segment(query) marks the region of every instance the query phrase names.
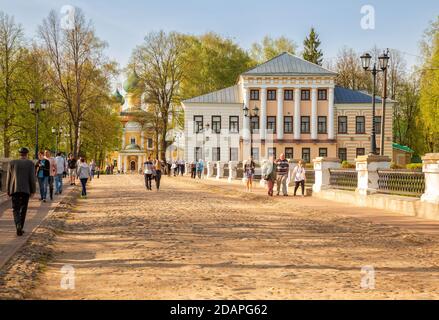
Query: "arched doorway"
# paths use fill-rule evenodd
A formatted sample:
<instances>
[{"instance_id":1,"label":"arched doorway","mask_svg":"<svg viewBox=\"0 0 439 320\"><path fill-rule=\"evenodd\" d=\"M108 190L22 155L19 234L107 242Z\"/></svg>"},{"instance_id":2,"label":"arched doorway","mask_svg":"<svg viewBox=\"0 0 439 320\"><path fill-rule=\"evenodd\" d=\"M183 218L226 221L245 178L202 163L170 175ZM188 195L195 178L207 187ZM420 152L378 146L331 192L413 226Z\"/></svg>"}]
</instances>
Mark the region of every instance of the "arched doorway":
<instances>
[{"instance_id":1,"label":"arched doorway","mask_svg":"<svg viewBox=\"0 0 439 320\"><path fill-rule=\"evenodd\" d=\"M130 171L132 172L136 172L136 161L132 160L130 163Z\"/></svg>"}]
</instances>

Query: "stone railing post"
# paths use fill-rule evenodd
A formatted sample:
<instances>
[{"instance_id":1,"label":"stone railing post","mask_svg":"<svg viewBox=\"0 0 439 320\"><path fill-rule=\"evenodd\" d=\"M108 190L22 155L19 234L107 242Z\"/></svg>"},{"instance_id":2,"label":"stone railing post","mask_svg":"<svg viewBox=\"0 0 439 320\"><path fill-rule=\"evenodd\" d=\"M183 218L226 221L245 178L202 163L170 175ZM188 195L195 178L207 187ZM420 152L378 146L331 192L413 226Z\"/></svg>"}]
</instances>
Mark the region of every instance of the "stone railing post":
<instances>
[{"instance_id":1,"label":"stone railing post","mask_svg":"<svg viewBox=\"0 0 439 320\"><path fill-rule=\"evenodd\" d=\"M207 171L206 178L211 178L213 175L213 164L214 166L213 162L209 161L208 161L206 165L207 167Z\"/></svg>"},{"instance_id":2,"label":"stone railing post","mask_svg":"<svg viewBox=\"0 0 439 320\"><path fill-rule=\"evenodd\" d=\"M231 183L232 183L232 181L236 179L237 175L237 162L235 161L229 161L229 173L228 182Z\"/></svg>"},{"instance_id":3,"label":"stone railing post","mask_svg":"<svg viewBox=\"0 0 439 320\"><path fill-rule=\"evenodd\" d=\"M422 158L423 162L423 171L425 175L425 193L422 195L421 200L423 202L428 202L436 204L439 204L439 153L431 153L426 155Z\"/></svg>"},{"instance_id":4,"label":"stone railing post","mask_svg":"<svg viewBox=\"0 0 439 320\"><path fill-rule=\"evenodd\" d=\"M221 163L221 161L217 161L216 163L217 167L217 173L216 178L217 180L221 179L224 175L224 164Z\"/></svg>"},{"instance_id":5,"label":"stone railing post","mask_svg":"<svg viewBox=\"0 0 439 320\"><path fill-rule=\"evenodd\" d=\"M390 158L386 156L370 155L366 155L364 156L360 156L355 159L356 163L356 170L358 174L358 183L356 191L361 195L365 195L372 194L377 192L379 188L378 183L379 176L377 170L381 170L390 169Z\"/></svg>"},{"instance_id":6,"label":"stone railing post","mask_svg":"<svg viewBox=\"0 0 439 320\"><path fill-rule=\"evenodd\" d=\"M319 157L313 160L314 166L315 182L312 187L313 191L317 193L321 191L330 187L330 169L339 169L341 166L340 160L337 158L329 158Z\"/></svg>"},{"instance_id":7,"label":"stone railing post","mask_svg":"<svg viewBox=\"0 0 439 320\"><path fill-rule=\"evenodd\" d=\"M185 162L185 175L191 175L191 167L190 169L191 164L189 162Z\"/></svg>"},{"instance_id":8,"label":"stone railing post","mask_svg":"<svg viewBox=\"0 0 439 320\"><path fill-rule=\"evenodd\" d=\"M268 162L268 160L266 159L264 159L260 161L260 166L261 174L260 185L261 187L265 187L267 185L267 181L264 178L264 170L263 170L266 165Z\"/></svg>"}]
</instances>

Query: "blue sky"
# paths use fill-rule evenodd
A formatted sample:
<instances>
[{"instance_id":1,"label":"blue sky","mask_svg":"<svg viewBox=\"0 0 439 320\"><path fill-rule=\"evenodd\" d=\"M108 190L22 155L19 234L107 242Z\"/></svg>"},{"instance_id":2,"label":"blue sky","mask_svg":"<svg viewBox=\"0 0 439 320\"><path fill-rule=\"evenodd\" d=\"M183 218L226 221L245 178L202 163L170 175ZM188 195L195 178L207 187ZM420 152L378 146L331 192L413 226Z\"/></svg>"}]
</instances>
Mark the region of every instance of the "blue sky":
<instances>
[{"instance_id":1,"label":"blue sky","mask_svg":"<svg viewBox=\"0 0 439 320\"><path fill-rule=\"evenodd\" d=\"M194 34L199 34L209 31L213 31L233 39L246 49L254 42L261 40L265 35L278 36L284 35L295 40L300 47L311 26L316 28L322 41L322 47L326 59L334 58L344 45L361 52L374 46L395 48L403 52L410 66L414 64L419 53L418 44L429 21L439 15L439 0L400 1L392 0L378 1L340 0L336 1L320 0L297 1L293 0L271 0L267 1L251 0L160 0L154 1L124 0L0 0L0 10L14 16L17 22L22 24L29 39L35 36L36 28L51 9L59 10L65 5L72 5L82 8L88 18L92 19L98 36L110 44L106 54L119 62L122 67L127 63L132 50L136 45L141 43L146 33L152 30L172 30ZM360 25L360 21L363 16L360 11L363 5L372 5L375 9L375 30L363 30Z\"/></svg>"}]
</instances>

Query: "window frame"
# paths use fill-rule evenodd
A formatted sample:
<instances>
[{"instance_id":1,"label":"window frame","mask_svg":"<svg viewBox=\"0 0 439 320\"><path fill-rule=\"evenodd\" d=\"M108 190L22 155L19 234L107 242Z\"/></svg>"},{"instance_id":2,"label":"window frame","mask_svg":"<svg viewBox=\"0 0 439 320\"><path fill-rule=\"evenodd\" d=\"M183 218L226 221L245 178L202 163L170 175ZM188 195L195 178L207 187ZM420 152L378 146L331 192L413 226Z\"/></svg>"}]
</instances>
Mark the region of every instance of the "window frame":
<instances>
[{"instance_id":1,"label":"window frame","mask_svg":"<svg viewBox=\"0 0 439 320\"><path fill-rule=\"evenodd\" d=\"M250 119L250 129L252 134L257 134L260 129L260 117L258 116L251 116ZM255 128L254 129L254 124L257 124L257 127ZM257 120L257 121L255 120L256 118Z\"/></svg>"},{"instance_id":2,"label":"window frame","mask_svg":"<svg viewBox=\"0 0 439 320\"><path fill-rule=\"evenodd\" d=\"M284 151L285 157L287 159L294 159L294 148L292 147L286 147ZM291 154L291 157L288 157L288 154Z\"/></svg>"},{"instance_id":3,"label":"window frame","mask_svg":"<svg viewBox=\"0 0 439 320\"><path fill-rule=\"evenodd\" d=\"M311 148L307 147L303 148L302 149L302 160L306 161L304 162L306 163L310 163L311 161ZM307 150L308 150L308 161L305 159L304 154L305 154L304 151Z\"/></svg>"},{"instance_id":4,"label":"window frame","mask_svg":"<svg viewBox=\"0 0 439 320\"><path fill-rule=\"evenodd\" d=\"M365 155L366 153L366 152L365 148L356 148L356 157ZM361 154L357 151L362 150L363 150L362 153L363 154Z\"/></svg>"},{"instance_id":5,"label":"window frame","mask_svg":"<svg viewBox=\"0 0 439 320\"><path fill-rule=\"evenodd\" d=\"M338 134L348 134L348 116L338 116ZM345 118L345 123L344 121L345 126L345 130L343 131L340 130L340 124L343 123L343 122L339 120L343 118L344 120Z\"/></svg>"},{"instance_id":6,"label":"window frame","mask_svg":"<svg viewBox=\"0 0 439 320\"><path fill-rule=\"evenodd\" d=\"M267 156L270 157L272 155L275 160L276 160L277 156L277 152L276 147L271 147L267 148ZM270 156L270 151L272 151L272 153Z\"/></svg>"},{"instance_id":7,"label":"window frame","mask_svg":"<svg viewBox=\"0 0 439 320\"><path fill-rule=\"evenodd\" d=\"M294 124L293 120L294 122L293 116L284 116L284 120L283 124L284 128L284 133L287 134L292 134L294 131ZM287 130L286 125L287 124L286 119L287 119L289 118L291 119L290 124L290 130Z\"/></svg>"},{"instance_id":8,"label":"window frame","mask_svg":"<svg viewBox=\"0 0 439 320\"><path fill-rule=\"evenodd\" d=\"M202 115L194 115L194 133L197 134L202 133L204 128L204 116ZM199 122L201 122L201 129L199 129ZM197 121L196 118L201 118L201 121Z\"/></svg>"},{"instance_id":9,"label":"window frame","mask_svg":"<svg viewBox=\"0 0 439 320\"><path fill-rule=\"evenodd\" d=\"M319 157L326 157L324 158L328 157L328 148L326 147L321 147L323 148L319 148ZM325 155L322 155L322 151L325 150Z\"/></svg>"},{"instance_id":10,"label":"window frame","mask_svg":"<svg viewBox=\"0 0 439 320\"><path fill-rule=\"evenodd\" d=\"M235 147L230 147L229 150L229 158L230 160L228 161L239 161L239 148ZM236 160L232 159L232 150L236 150Z\"/></svg>"},{"instance_id":11,"label":"window frame","mask_svg":"<svg viewBox=\"0 0 439 320\"><path fill-rule=\"evenodd\" d=\"M284 92L284 101L294 101L294 90L290 89L285 89Z\"/></svg>"},{"instance_id":12,"label":"window frame","mask_svg":"<svg viewBox=\"0 0 439 320\"><path fill-rule=\"evenodd\" d=\"M277 99L277 90L273 89L268 89L267 92L267 101L276 101Z\"/></svg>"},{"instance_id":13,"label":"window frame","mask_svg":"<svg viewBox=\"0 0 439 320\"><path fill-rule=\"evenodd\" d=\"M239 133L240 128L238 127L240 127L239 120L239 116L229 116L229 133L235 134ZM236 118L236 129L237 129L236 131L232 131L232 123L235 123L235 121L232 121L232 118Z\"/></svg>"},{"instance_id":14,"label":"window frame","mask_svg":"<svg viewBox=\"0 0 439 320\"><path fill-rule=\"evenodd\" d=\"M338 148L338 158L342 161L347 161L347 148ZM342 150L344 150L344 159L339 155L341 154L340 151Z\"/></svg>"},{"instance_id":15,"label":"window frame","mask_svg":"<svg viewBox=\"0 0 439 320\"><path fill-rule=\"evenodd\" d=\"M310 101L311 99L311 90L309 89L301 89L301 101Z\"/></svg>"},{"instance_id":16,"label":"window frame","mask_svg":"<svg viewBox=\"0 0 439 320\"><path fill-rule=\"evenodd\" d=\"M211 118L211 129L212 133L219 134L221 133L222 121L222 117L219 115L212 115ZM219 118L219 121L214 121L214 118ZM217 124L219 123L219 128L217 128Z\"/></svg>"},{"instance_id":17,"label":"window frame","mask_svg":"<svg viewBox=\"0 0 439 320\"><path fill-rule=\"evenodd\" d=\"M318 89L318 94L317 92L318 100L319 101L327 101L328 99L328 90L326 89ZM323 93L324 91L324 98L321 98L321 93Z\"/></svg>"},{"instance_id":18,"label":"window frame","mask_svg":"<svg viewBox=\"0 0 439 320\"><path fill-rule=\"evenodd\" d=\"M318 124L317 128L318 130L318 134L327 134L327 116L318 116L318 121L317 125ZM325 119L324 122L324 130L320 130L321 128L320 126L322 122L319 120L324 119Z\"/></svg>"},{"instance_id":19,"label":"window frame","mask_svg":"<svg viewBox=\"0 0 439 320\"><path fill-rule=\"evenodd\" d=\"M258 89L250 89L250 101L259 101L260 99L260 90Z\"/></svg>"},{"instance_id":20,"label":"window frame","mask_svg":"<svg viewBox=\"0 0 439 320\"><path fill-rule=\"evenodd\" d=\"M374 122L375 128L375 133L378 135L382 134L381 133L381 128L382 116L375 116ZM379 122L377 122L377 119L379 119Z\"/></svg>"},{"instance_id":21,"label":"window frame","mask_svg":"<svg viewBox=\"0 0 439 320\"><path fill-rule=\"evenodd\" d=\"M311 130L311 121L310 116L301 116L301 125L300 130L301 134L310 134ZM305 123L307 123L307 130L303 130L304 126L302 125L306 122L302 121L305 119L309 120Z\"/></svg>"},{"instance_id":22,"label":"window frame","mask_svg":"<svg viewBox=\"0 0 439 320\"><path fill-rule=\"evenodd\" d=\"M212 161L221 161L221 147L212 147ZM216 154L217 158L214 158L215 152L214 154L214 150L216 150Z\"/></svg>"},{"instance_id":23,"label":"window frame","mask_svg":"<svg viewBox=\"0 0 439 320\"><path fill-rule=\"evenodd\" d=\"M194 150L194 156L196 161L200 160L198 159L203 159L204 155L203 157L203 148L201 147L195 147ZM198 150L200 153L200 157L198 157Z\"/></svg>"},{"instance_id":24,"label":"window frame","mask_svg":"<svg viewBox=\"0 0 439 320\"><path fill-rule=\"evenodd\" d=\"M356 134L366 134L366 117L364 116L356 116L356 120L355 124ZM357 120L362 119L364 120L362 122L363 126L362 131L359 131L359 123L361 123Z\"/></svg>"},{"instance_id":25,"label":"window frame","mask_svg":"<svg viewBox=\"0 0 439 320\"><path fill-rule=\"evenodd\" d=\"M277 117L275 116L267 116L267 131L273 129L269 127L269 123L273 123L274 127L273 133L274 135L277 131ZM272 122L268 120L272 118L273 119L275 120Z\"/></svg>"}]
</instances>

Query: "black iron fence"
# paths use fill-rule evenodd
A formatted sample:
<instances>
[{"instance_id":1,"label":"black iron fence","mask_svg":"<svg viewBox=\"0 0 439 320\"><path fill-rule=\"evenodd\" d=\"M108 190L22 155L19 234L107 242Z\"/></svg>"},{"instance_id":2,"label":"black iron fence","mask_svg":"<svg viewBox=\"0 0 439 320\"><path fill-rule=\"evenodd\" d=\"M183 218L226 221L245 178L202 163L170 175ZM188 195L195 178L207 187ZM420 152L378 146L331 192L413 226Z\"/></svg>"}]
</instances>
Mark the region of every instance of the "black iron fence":
<instances>
[{"instance_id":1,"label":"black iron fence","mask_svg":"<svg viewBox=\"0 0 439 320\"><path fill-rule=\"evenodd\" d=\"M392 194L412 196L419 197L425 192L425 174L419 171L405 170L378 170L379 180L378 179L379 191L381 193L387 193Z\"/></svg>"},{"instance_id":2,"label":"black iron fence","mask_svg":"<svg viewBox=\"0 0 439 320\"><path fill-rule=\"evenodd\" d=\"M338 189L350 190L354 190L357 188L358 182L358 175L356 170L354 169L330 169L330 183L331 187Z\"/></svg>"}]
</instances>

